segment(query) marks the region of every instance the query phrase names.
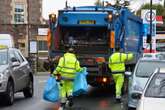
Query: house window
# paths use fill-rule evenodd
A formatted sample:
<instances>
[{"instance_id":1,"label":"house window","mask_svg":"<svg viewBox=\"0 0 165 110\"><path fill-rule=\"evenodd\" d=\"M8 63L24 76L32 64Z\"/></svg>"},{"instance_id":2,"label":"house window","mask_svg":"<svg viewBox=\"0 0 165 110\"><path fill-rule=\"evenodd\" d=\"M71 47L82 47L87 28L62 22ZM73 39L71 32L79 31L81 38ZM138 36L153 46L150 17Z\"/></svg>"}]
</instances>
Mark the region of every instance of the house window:
<instances>
[{"instance_id":1,"label":"house window","mask_svg":"<svg viewBox=\"0 0 165 110\"><path fill-rule=\"evenodd\" d=\"M45 41L38 41L38 50L41 51L47 51L48 50L47 46L47 42Z\"/></svg>"},{"instance_id":2,"label":"house window","mask_svg":"<svg viewBox=\"0 0 165 110\"><path fill-rule=\"evenodd\" d=\"M24 18L25 20L24 15L24 4L16 4L15 7L15 13L14 17L15 23L24 23Z\"/></svg>"},{"instance_id":3,"label":"house window","mask_svg":"<svg viewBox=\"0 0 165 110\"><path fill-rule=\"evenodd\" d=\"M20 14L15 14L14 19L15 17L15 22L17 23L21 23L19 22L24 23L24 15Z\"/></svg>"}]
</instances>

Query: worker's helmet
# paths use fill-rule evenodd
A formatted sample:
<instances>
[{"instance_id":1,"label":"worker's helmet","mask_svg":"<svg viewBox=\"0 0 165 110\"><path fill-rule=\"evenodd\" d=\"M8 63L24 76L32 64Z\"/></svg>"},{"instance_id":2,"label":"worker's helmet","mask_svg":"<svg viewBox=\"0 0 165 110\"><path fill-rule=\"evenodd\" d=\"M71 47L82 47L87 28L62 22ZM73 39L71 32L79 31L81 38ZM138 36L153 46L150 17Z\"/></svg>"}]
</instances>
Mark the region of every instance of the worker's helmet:
<instances>
[{"instance_id":1,"label":"worker's helmet","mask_svg":"<svg viewBox=\"0 0 165 110\"><path fill-rule=\"evenodd\" d=\"M70 47L69 49L68 47L68 52L70 53L74 53L74 51L75 53L74 48Z\"/></svg>"}]
</instances>

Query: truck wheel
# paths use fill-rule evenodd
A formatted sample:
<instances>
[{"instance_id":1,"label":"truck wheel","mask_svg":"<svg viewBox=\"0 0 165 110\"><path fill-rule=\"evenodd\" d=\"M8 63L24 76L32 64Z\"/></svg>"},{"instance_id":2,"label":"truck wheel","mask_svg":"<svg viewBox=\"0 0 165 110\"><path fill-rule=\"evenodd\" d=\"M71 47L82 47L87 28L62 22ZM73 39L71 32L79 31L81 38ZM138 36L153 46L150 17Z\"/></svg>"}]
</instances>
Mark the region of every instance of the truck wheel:
<instances>
[{"instance_id":1,"label":"truck wheel","mask_svg":"<svg viewBox=\"0 0 165 110\"><path fill-rule=\"evenodd\" d=\"M33 85L33 79L31 77L29 81L28 87L26 87L23 91L23 93L26 99L27 98L33 97L34 90Z\"/></svg>"},{"instance_id":2,"label":"truck wheel","mask_svg":"<svg viewBox=\"0 0 165 110\"><path fill-rule=\"evenodd\" d=\"M5 96L5 104L8 105L12 105L14 101L14 86L12 82L13 81L9 81L7 85L7 90Z\"/></svg>"}]
</instances>

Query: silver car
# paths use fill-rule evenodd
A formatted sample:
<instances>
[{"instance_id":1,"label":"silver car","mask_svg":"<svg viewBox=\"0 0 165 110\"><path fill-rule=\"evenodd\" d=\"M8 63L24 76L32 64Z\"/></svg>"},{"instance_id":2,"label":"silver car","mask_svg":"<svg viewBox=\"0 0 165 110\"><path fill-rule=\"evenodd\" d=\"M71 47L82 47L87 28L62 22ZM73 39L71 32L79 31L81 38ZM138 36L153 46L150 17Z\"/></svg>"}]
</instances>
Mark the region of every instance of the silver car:
<instances>
[{"instance_id":1,"label":"silver car","mask_svg":"<svg viewBox=\"0 0 165 110\"><path fill-rule=\"evenodd\" d=\"M165 108L165 68L159 68L161 69L157 69L151 76L147 82L147 83L141 95L141 93L136 93L136 97L134 98L140 99L138 104L137 106L137 110L164 110Z\"/></svg>"},{"instance_id":2,"label":"silver car","mask_svg":"<svg viewBox=\"0 0 165 110\"><path fill-rule=\"evenodd\" d=\"M7 48L5 49L0 49L0 102L4 102L4 100L7 105L12 105L14 101L14 93L19 92L23 92L25 97L32 97L33 95L33 76L32 71L30 67L28 62L27 61L23 56L19 50L14 48Z\"/></svg>"},{"instance_id":3,"label":"silver car","mask_svg":"<svg viewBox=\"0 0 165 110\"><path fill-rule=\"evenodd\" d=\"M137 92L142 92L144 88L145 84L146 84L149 77L155 70L157 68L161 67L165 67L165 60L153 59L141 58L136 65L133 73L132 74L129 78L128 91L128 98L127 107L128 109L132 108L136 108L138 101L138 100L133 97L137 94L133 94Z\"/></svg>"}]
</instances>

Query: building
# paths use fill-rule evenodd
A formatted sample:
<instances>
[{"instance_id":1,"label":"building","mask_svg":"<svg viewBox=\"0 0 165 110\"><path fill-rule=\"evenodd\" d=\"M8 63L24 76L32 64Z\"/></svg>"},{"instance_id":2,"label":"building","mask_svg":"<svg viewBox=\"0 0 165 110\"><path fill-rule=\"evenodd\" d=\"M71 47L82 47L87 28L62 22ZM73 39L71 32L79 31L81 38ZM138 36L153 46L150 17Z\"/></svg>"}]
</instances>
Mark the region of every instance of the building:
<instances>
[{"instance_id":1,"label":"building","mask_svg":"<svg viewBox=\"0 0 165 110\"><path fill-rule=\"evenodd\" d=\"M8 33L14 36L14 38L15 46L21 50L26 57L30 56L29 55L29 45L31 40L37 40L38 30L38 28L44 28L49 26L44 24L43 25L42 12L42 0L0 0L0 33Z\"/></svg>"}]
</instances>

